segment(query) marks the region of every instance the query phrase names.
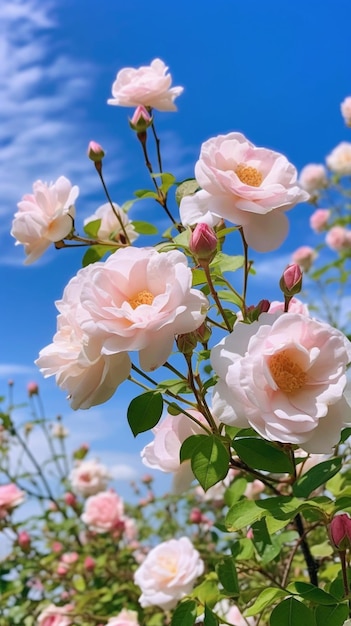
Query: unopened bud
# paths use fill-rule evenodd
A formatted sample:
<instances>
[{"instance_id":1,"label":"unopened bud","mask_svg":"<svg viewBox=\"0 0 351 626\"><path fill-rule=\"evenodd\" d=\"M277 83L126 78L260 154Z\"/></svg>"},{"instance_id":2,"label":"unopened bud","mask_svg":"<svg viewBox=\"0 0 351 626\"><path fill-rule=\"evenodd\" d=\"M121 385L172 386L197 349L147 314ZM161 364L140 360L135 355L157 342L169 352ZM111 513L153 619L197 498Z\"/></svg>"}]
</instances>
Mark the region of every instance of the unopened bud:
<instances>
[{"instance_id":1,"label":"unopened bud","mask_svg":"<svg viewBox=\"0 0 351 626\"><path fill-rule=\"evenodd\" d=\"M202 522L203 518L203 516L201 510L198 508L193 508L190 512L189 516L189 520L191 523L198 524Z\"/></svg>"},{"instance_id":2,"label":"unopened bud","mask_svg":"<svg viewBox=\"0 0 351 626\"><path fill-rule=\"evenodd\" d=\"M90 141L88 146L88 150L87 152L89 159L93 161L95 163L100 163L104 157L105 153L101 145L94 141Z\"/></svg>"},{"instance_id":3,"label":"unopened bud","mask_svg":"<svg viewBox=\"0 0 351 626\"><path fill-rule=\"evenodd\" d=\"M184 333L186 334L181 334L177 336L176 341L177 346L180 352L185 355L191 356L197 344L197 338L194 333Z\"/></svg>"},{"instance_id":4,"label":"unopened bud","mask_svg":"<svg viewBox=\"0 0 351 626\"><path fill-rule=\"evenodd\" d=\"M73 493L69 492L68 492L64 494L64 501L66 504L67 505L74 508L75 507L77 503L77 499L75 495Z\"/></svg>"},{"instance_id":5,"label":"unopened bud","mask_svg":"<svg viewBox=\"0 0 351 626\"><path fill-rule=\"evenodd\" d=\"M279 284L282 291L285 296L291 297L301 292L302 284L302 272L300 266L295 263L287 266L284 271Z\"/></svg>"},{"instance_id":6,"label":"unopened bud","mask_svg":"<svg viewBox=\"0 0 351 626\"><path fill-rule=\"evenodd\" d=\"M39 394L39 387L37 383L32 381L27 384L27 388L28 396L31 397Z\"/></svg>"},{"instance_id":7,"label":"unopened bud","mask_svg":"<svg viewBox=\"0 0 351 626\"><path fill-rule=\"evenodd\" d=\"M256 306L252 305L248 307L246 312L248 320L251 322L257 321L258 320L261 313L267 313L270 307L270 302L267 300L262 299Z\"/></svg>"},{"instance_id":8,"label":"unopened bud","mask_svg":"<svg viewBox=\"0 0 351 626\"><path fill-rule=\"evenodd\" d=\"M153 120L148 111L143 105L139 105L136 109L131 119L129 119L129 123L131 128L138 133L146 131L150 126L152 124Z\"/></svg>"},{"instance_id":9,"label":"unopened bud","mask_svg":"<svg viewBox=\"0 0 351 626\"><path fill-rule=\"evenodd\" d=\"M203 344L206 344L209 340L211 336L212 332L210 328L205 324L207 323L203 323L194 331L194 335L197 339L197 341Z\"/></svg>"},{"instance_id":10,"label":"unopened bud","mask_svg":"<svg viewBox=\"0 0 351 626\"><path fill-rule=\"evenodd\" d=\"M87 444L82 444L80 448L79 448L73 452L73 458L76 460L82 460L85 458L89 451L89 445Z\"/></svg>"},{"instance_id":11,"label":"unopened bud","mask_svg":"<svg viewBox=\"0 0 351 626\"><path fill-rule=\"evenodd\" d=\"M217 246L218 240L215 231L205 223L198 223L191 235L189 243L189 248L192 253L200 265L210 263L215 256L217 251Z\"/></svg>"},{"instance_id":12,"label":"unopened bud","mask_svg":"<svg viewBox=\"0 0 351 626\"><path fill-rule=\"evenodd\" d=\"M348 514L344 513L335 516L332 520L330 524L328 529L330 540L334 548L339 551L345 551L346 549L351 547L351 519Z\"/></svg>"},{"instance_id":13,"label":"unopened bud","mask_svg":"<svg viewBox=\"0 0 351 626\"><path fill-rule=\"evenodd\" d=\"M22 550L26 552L29 551L31 542L31 538L27 531L20 531L18 535L18 544L22 549Z\"/></svg>"},{"instance_id":14,"label":"unopened bud","mask_svg":"<svg viewBox=\"0 0 351 626\"><path fill-rule=\"evenodd\" d=\"M85 570L90 572L93 571L96 565L96 563L94 559L90 556L87 556L84 561L84 566Z\"/></svg>"}]
</instances>

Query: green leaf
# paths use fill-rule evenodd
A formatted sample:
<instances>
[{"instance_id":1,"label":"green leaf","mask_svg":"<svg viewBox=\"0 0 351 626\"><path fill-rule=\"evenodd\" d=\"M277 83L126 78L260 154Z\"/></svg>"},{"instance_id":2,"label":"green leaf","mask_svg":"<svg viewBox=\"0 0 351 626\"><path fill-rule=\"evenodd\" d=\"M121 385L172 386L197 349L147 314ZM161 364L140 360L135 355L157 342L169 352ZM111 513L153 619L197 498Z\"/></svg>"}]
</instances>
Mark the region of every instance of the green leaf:
<instances>
[{"instance_id":1,"label":"green leaf","mask_svg":"<svg viewBox=\"0 0 351 626\"><path fill-rule=\"evenodd\" d=\"M223 587L224 591L228 594L232 596L238 595L240 591L234 558L230 557L225 557L222 561L218 563L216 570L217 572L218 578Z\"/></svg>"},{"instance_id":2,"label":"green leaf","mask_svg":"<svg viewBox=\"0 0 351 626\"><path fill-rule=\"evenodd\" d=\"M293 490L295 496L302 497L308 497L312 491L325 483L336 474L340 471L342 460L341 458L334 458L320 463L309 470L298 479L294 485Z\"/></svg>"},{"instance_id":3,"label":"green leaf","mask_svg":"<svg viewBox=\"0 0 351 626\"><path fill-rule=\"evenodd\" d=\"M261 470L277 473L293 473L293 466L291 460L285 452L274 443L254 437L249 437L241 438L239 433L233 440L233 447L241 459L251 468Z\"/></svg>"},{"instance_id":4,"label":"green leaf","mask_svg":"<svg viewBox=\"0 0 351 626\"><path fill-rule=\"evenodd\" d=\"M348 606L345 604L338 604L340 605L328 606L318 606L315 611L316 626L343 626L348 617Z\"/></svg>"},{"instance_id":5,"label":"green leaf","mask_svg":"<svg viewBox=\"0 0 351 626\"><path fill-rule=\"evenodd\" d=\"M82 266L85 267L88 265L101 260L107 253L116 251L118 247L114 246L102 245L98 244L90 247L88 249L84 255L82 261Z\"/></svg>"},{"instance_id":6,"label":"green leaf","mask_svg":"<svg viewBox=\"0 0 351 626\"><path fill-rule=\"evenodd\" d=\"M166 195L168 191L175 183L176 179L173 174L166 172L159 174L160 177L162 181L162 185L161 183L160 188Z\"/></svg>"},{"instance_id":7,"label":"green leaf","mask_svg":"<svg viewBox=\"0 0 351 626\"><path fill-rule=\"evenodd\" d=\"M216 256L210 265L210 268L217 271L219 268L220 273L229 272L234 272L243 267L244 261L244 255L235 255L237 256L228 255L222 252L218 252Z\"/></svg>"},{"instance_id":8,"label":"green leaf","mask_svg":"<svg viewBox=\"0 0 351 626\"><path fill-rule=\"evenodd\" d=\"M291 584L288 588L290 592L296 593L306 600L320 605L335 605L338 600L330 594L319 588L309 583L302 582L298 582Z\"/></svg>"},{"instance_id":9,"label":"green leaf","mask_svg":"<svg viewBox=\"0 0 351 626\"><path fill-rule=\"evenodd\" d=\"M96 219L84 225L84 232L90 237L96 239L98 235L98 232L100 228L102 219ZM112 212L112 207L111 210Z\"/></svg>"},{"instance_id":10,"label":"green leaf","mask_svg":"<svg viewBox=\"0 0 351 626\"><path fill-rule=\"evenodd\" d=\"M217 617L205 603L204 623L204 626L218 626L219 622Z\"/></svg>"},{"instance_id":11,"label":"green leaf","mask_svg":"<svg viewBox=\"0 0 351 626\"><path fill-rule=\"evenodd\" d=\"M259 594L254 603L251 607L245 611L244 615L247 617L253 616L261 612L266 608L271 606L274 602L276 600L285 596L286 596L286 592L281 589L271 587L265 589Z\"/></svg>"},{"instance_id":12,"label":"green leaf","mask_svg":"<svg viewBox=\"0 0 351 626\"><path fill-rule=\"evenodd\" d=\"M281 527L294 518L298 511L305 506L314 506L314 503L305 503L295 498L288 496L275 496L261 500L244 500L234 504L229 510L226 517L226 527L230 532L239 530L245 526L250 526L255 522L267 516L276 520L282 520L283 523Z\"/></svg>"},{"instance_id":13,"label":"green leaf","mask_svg":"<svg viewBox=\"0 0 351 626\"><path fill-rule=\"evenodd\" d=\"M181 201L183 197L189 195L193 195L196 191L200 189L199 185L195 178L187 179L180 183L176 189L175 198L179 207Z\"/></svg>"},{"instance_id":14,"label":"green leaf","mask_svg":"<svg viewBox=\"0 0 351 626\"><path fill-rule=\"evenodd\" d=\"M219 481L224 479L228 472L230 457L229 451L221 441L220 439L214 436L206 435L199 435L202 440L195 450L191 457L191 463L192 471L202 487L206 491Z\"/></svg>"},{"instance_id":15,"label":"green leaf","mask_svg":"<svg viewBox=\"0 0 351 626\"><path fill-rule=\"evenodd\" d=\"M136 190L134 193L135 196L140 199L145 198L152 198L156 199L158 198L158 194L155 192L151 190L143 189L139 190Z\"/></svg>"},{"instance_id":16,"label":"green leaf","mask_svg":"<svg viewBox=\"0 0 351 626\"><path fill-rule=\"evenodd\" d=\"M314 616L311 610L306 606L294 598L288 598L274 608L270 618L270 626L315 626Z\"/></svg>"},{"instance_id":17,"label":"green leaf","mask_svg":"<svg viewBox=\"0 0 351 626\"><path fill-rule=\"evenodd\" d=\"M178 379L171 379L163 381L158 383L158 388L162 391L170 391L175 394L184 393L190 393L191 390L188 384L187 380L182 380Z\"/></svg>"},{"instance_id":18,"label":"green leaf","mask_svg":"<svg viewBox=\"0 0 351 626\"><path fill-rule=\"evenodd\" d=\"M151 235L159 233L157 227L152 224L145 221L139 221L133 220L132 223L136 232L140 234L147 235Z\"/></svg>"},{"instance_id":19,"label":"green leaf","mask_svg":"<svg viewBox=\"0 0 351 626\"><path fill-rule=\"evenodd\" d=\"M171 626L194 626L197 614L196 602L193 600L189 600L180 603L175 610L172 617Z\"/></svg>"},{"instance_id":20,"label":"green leaf","mask_svg":"<svg viewBox=\"0 0 351 626\"><path fill-rule=\"evenodd\" d=\"M135 436L152 428L157 424L161 417L163 408L163 399L160 393L151 391L142 394L133 399L130 404L127 411L127 419L134 436Z\"/></svg>"}]
</instances>

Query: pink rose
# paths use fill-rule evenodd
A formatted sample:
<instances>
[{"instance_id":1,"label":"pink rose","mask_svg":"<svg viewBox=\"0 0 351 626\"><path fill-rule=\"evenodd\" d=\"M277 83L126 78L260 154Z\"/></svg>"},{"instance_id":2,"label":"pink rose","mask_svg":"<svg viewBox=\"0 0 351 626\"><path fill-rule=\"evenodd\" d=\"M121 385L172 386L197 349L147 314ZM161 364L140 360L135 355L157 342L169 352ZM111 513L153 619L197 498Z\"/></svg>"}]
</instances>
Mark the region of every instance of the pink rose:
<instances>
[{"instance_id":1,"label":"pink rose","mask_svg":"<svg viewBox=\"0 0 351 626\"><path fill-rule=\"evenodd\" d=\"M244 618L238 607L233 604L229 609L225 616L226 621L236 626L254 626L256 622L254 617Z\"/></svg>"},{"instance_id":2,"label":"pink rose","mask_svg":"<svg viewBox=\"0 0 351 626\"><path fill-rule=\"evenodd\" d=\"M331 212L329 209L318 209L310 216L310 225L312 229L317 233L319 233L326 229L328 220L330 216Z\"/></svg>"},{"instance_id":3,"label":"pink rose","mask_svg":"<svg viewBox=\"0 0 351 626\"><path fill-rule=\"evenodd\" d=\"M174 416L167 414L165 418L153 429L154 440L145 446L141 453L142 462L148 467L166 472L171 472L174 474L173 481L173 493L181 493L186 490L194 479L194 475L190 466L190 461L180 462L180 451L182 443L188 438L193 435L206 433L202 427L193 422L188 416L181 414ZM195 410L189 410L188 412L199 421L206 424L205 420L201 413Z\"/></svg>"},{"instance_id":4,"label":"pink rose","mask_svg":"<svg viewBox=\"0 0 351 626\"><path fill-rule=\"evenodd\" d=\"M181 222L185 225L204 223L214 227L222 218L242 226L248 245L261 252L273 250L280 246L288 233L288 222L285 213L299 202L307 201L310 196L297 185L297 173L295 167L289 163L285 156L271 150L256 147L241 134L235 132L209 139L202 145L200 155L195 167L195 177L202 189L194 194L183 198L180 205Z\"/></svg>"},{"instance_id":5,"label":"pink rose","mask_svg":"<svg viewBox=\"0 0 351 626\"><path fill-rule=\"evenodd\" d=\"M307 306L303 302L298 299L293 297L290 301L288 309L289 313L300 313L307 316L309 315L309 311ZM281 301L272 301L269 308L268 313L272 314L279 311L283 312L285 308L285 303Z\"/></svg>"},{"instance_id":6,"label":"pink rose","mask_svg":"<svg viewBox=\"0 0 351 626\"><path fill-rule=\"evenodd\" d=\"M198 552L186 536L161 543L150 551L134 575L134 583L140 587L142 593L139 600L142 607L157 606L164 610L171 609L176 606L177 602L191 591L194 585L196 578L204 572L204 564Z\"/></svg>"},{"instance_id":7,"label":"pink rose","mask_svg":"<svg viewBox=\"0 0 351 626\"><path fill-rule=\"evenodd\" d=\"M312 163L307 165L301 170L298 181L301 187L309 193L313 193L327 186L328 182L327 173L325 166L321 164L316 164Z\"/></svg>"},{"instance_id":8,"label":"pink rose","mask_svg":"<svg viewBox=\"0 0 351 626\"><path fill-rule=\"evenodd\" d=\"M25 497L25 493L17 487L14 483L4 485L0 486L0 520L6 516L9 511L18 505L22 503Z\"/></svg>"},{"instance_id":9,"label":"pink rose","mask_svg":"<svg viewBox=\"0 0 351 626\"><path fill-rule=\"evenodd\" d=\"M115 617L110 618L106 626L139 626L138 617L137 612L129 610L124 609Z\"/></svg>"},{"instance_id":10,"label":"pink rose","mask_svg":"<svg viewBox=\"0 0 351 626\"><path fill-rule=\"evenodd\" d=\"M81 517L82 521L87 525L90 530L94 530L99 533L116 531L119 533L124 531L124 505L123 501L118 494L112 491L105 491L89 497L85 502L84 511Z\"/></svg>"},{"instance_id":11,"label":"pink rose","mask_svg":"<svg viewBox=\"0 0 351 626\"><path fill-rule=\"evenodd\" d=\"M301 270L307 272L311 267L313 263L317 257L317 254L315 250L309 246L302 246L295 250L295 251L292 255L292 262L300 266Z\"/></svg>"},{"instance_id":12,"label":"pink rose","mask_svg":"<svg viewBox=\"0 0 351 626\"><path fill-rule=\"evenodd\" d=\"M69 478L74 492L85 497L88 496L94 495L101 491L105 491L109 481L111 480L111 476L107 468L103 465L94 460L81 461L77 466L72 469Z\"/></svg>"},{"instance_id":13,"label":"pink rose","mask_svg":"<svg viewBox=\"0 0 351 626\"><path fill-rule=\"evenodd\" d=\"M331 171L340 176L351 175L351 143L347 142L342 142L337 145L327 157L326 160L327 165Z\"/></svg>"},{"instance_id":14,"label":"pink rose","mask_svg":"<svg viewBox=\"0 0 351 626\"><path fill-rule=\"evenodd\" d=\"M86 409L90 407L107 401L113 394L118 386L129 376L131 364L128 354L124 353L109 355L101 354L102 345L96 333L91 337L82 330L83 319L89 317L81 301L81 295L85 282L91 283L92 276L97 270L96 265L104 267L103 262L85 267L69 282L64 291L62 300L56 302L56 306L60 313L57 320L57 331L53 339L53 343L41 350L36 363L45 377L55 375L57 385L68 393L73 409Z\"/></svg>"},{"instance_id":15,"label":"pink rose","mask_svg":"<svg viewBox=\"0 0 351 626\"><path fill-rule=\"evenodd\" d=\"M351 96L347 96L343 101L340 106L342 115L346 125L351 127Z\"/></svg>"},{"instance_id":16,"label":"pink rose","mask_svg":"<svg viewBox=\"0 0 351 626\"><path fill-rule=\"evenodd\" d=\"M84 225L87 225L92 222L97 220L101 220L101 223L97 232L97 236L99 240L107 241L112 240L124 244L127 242L119 221L114 213L110 204L106 203L97 209L94 214L84 220ZM113 202L113 205L123 224L126 232L131 243L137 239L138 235L135 230L127 215L119 205Z\"/></svg>"},{"instance_id":17,"label":"pink rose","mask_svg":"<svg viewBox=\"0 0 351 626\"><path fill-rule=\"evenodd\" d=\"M81 323L82 329L95 345L101 343L101 355L111 358L127 351L139 351L139 361L143 370L152 371L164 364L171 353L175 335L193 331L201 325L205 318L208 306L207 298L198 290L192 289L192 274L184 254L178 251L159 253L154 248L135 248L130 246L118 250L103 263L95 263L82 287L81 299L85 314Z\"/></svg>"},{"instance_id":18,"label":"pink rose","mask_svg":"<svg viewBox=\"0 0 351 626\"><path fill-rule=\"evenodd\" d=\"M15 214L12 226L11 234L16 240L16 245L23 243L27 256L24 264L30 264L39 258L52 243L64 239L72 230L75 213L74 203L79 193L79 188L71 185L70 181L62 176L54 183L48 184L38 180L33 185L33 194L26 194L18 204L18 210Z\"/></svg>"},{"instance_id":19,"label":"pink rose","mask_svg":"<svg viewBox=\"0 0 351 626\"><path fill-rule=\"evenodd\" d=\"M37 626L71 626L72 622L72 618L69 617L69 613L74 609L73 605L69 604L59 607L58 607L53 604L51 604L43 610L40 614L37 619Z\"/></svg>"},{"instance_id":20,"label":"pink rose","mask_svg":"<svg viewBox=\"0 0 351 626\"><path fill-rule=\"evenodd\" d=\"M329 231L326 236L325 241L328 246L333 250L339 252L351 248L351 232L341 226L333 226Z\"/></svg>"},{"instance_id":21,"label":"pink rose","mask_svg":"<svg viewBox=\"0 0 351 626\"><path fill-rule=\"evenodd\" d=\"M351 359L351 343L341 332L325 323L296 313L261 314L259 320L249 325L240 323L235 326L233 332L213 348L211 355L212 364L219 377L219 382L215 385L213 395L213 411L220 421L226 424L241 427L251 426L265 439L298 445L308 452L325 453L338 442L342 426L351 419L351 407L347 404L344 394L347 382L346 367Z\"/></svg>"},{"instance_id":22,"label":"pink rose","mask_svg":"<svg viewBox=\"0 0 351 626\"><path fill-rule=\"evenodd\" d=\"M143 66L137 69L133 68L125 68L119 71L112 87L112 92L113 98L108 100L108 104L130 107L135 107L142 105L162 111L176 111L177 109L174 103L175 98L179 96L183 91L183 87L171 87L172 80L171 75L167 73L168 68L162 60L158 59L154 59L149 66Z\"/></svg>"}]
</instances>

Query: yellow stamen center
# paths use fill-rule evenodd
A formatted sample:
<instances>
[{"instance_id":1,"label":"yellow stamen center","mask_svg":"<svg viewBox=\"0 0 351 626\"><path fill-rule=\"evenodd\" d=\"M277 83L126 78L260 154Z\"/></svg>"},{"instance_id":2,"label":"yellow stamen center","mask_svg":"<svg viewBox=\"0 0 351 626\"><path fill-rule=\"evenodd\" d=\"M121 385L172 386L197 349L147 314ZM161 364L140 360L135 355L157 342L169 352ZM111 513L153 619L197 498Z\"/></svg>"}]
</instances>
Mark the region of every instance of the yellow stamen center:
<instances>
[{"instance_id":1,"label":"yellow stamen center","mask_svg":"<svg viewBox=\"0 0 351 626\"><path fill-rule=\"evenodd\" d=\"M269 366L272 377L279 388L286 393L291 393L300 389L305 385L306 379L306 374L298 364L287 354L288 350L284 350L274 355L269 358Z\"/></svg>"},{"instance_id":2,"label":"yellow stamen center","mask_svg":"<svg viewBox=\"0 0 351 626\"><path fill-rule=\"evenodd\" d=\"M242 163L238 165L236 169L236 173L239 179L245 184L255 187L259 187L262 183L263 177L262 173L254 167L248 166Z\"/></svg>"},{"instance_id":3,"label":"yellow stamen center","mask_svg":"<svg viewBox=\"0 0 351 626\"><path fill-rule=\"evenodd\" d=\"M129 303L132 308L135 309L139 306L143 304L151 305L153 303L154 297L152 293L146 290L141 290L143 291L138 292L135 297L128 300Z\"/></svg>"}]
</instances>

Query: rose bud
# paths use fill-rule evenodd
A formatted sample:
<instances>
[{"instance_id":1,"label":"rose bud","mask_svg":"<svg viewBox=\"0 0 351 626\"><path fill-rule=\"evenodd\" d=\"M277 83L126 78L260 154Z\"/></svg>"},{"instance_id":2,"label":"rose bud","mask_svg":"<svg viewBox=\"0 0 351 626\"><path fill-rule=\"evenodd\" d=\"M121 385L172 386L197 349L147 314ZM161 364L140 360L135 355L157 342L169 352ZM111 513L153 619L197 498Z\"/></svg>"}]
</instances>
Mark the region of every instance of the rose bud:
<instances>
[{"instance_id":1,"label":"rose bud","mask_svg":"<svg viewBox=\"0 0 351 626\"><path fill-rule=\"evenodd\" d=\"M282 291L285 296L291 297L295 295L301 291L302 285L302 272L300 266L295 263L287 266L284 271L279 284Z\"/></svg>"},{"instance_id":2,"label":"rose bud","mask_svg":"<svg viewBox=\"0 0 351 626\"><path fill-rule=\"evenodd\" d=\"M210 263L216 254L217 250L217 237L215 231L205 223L198 223L196 226L191 235L189 243L189 249L201 266L205 262L206 264Z\"/></svg>"},{"instance_id":3,"label":"rose bud","mask_svg":"<svg viewBox=\"0 0 351 626\"><path fill-rule=\"evenodd\" d=\"M94 163L98 163L101 162L105 155L105 153L101 145L94 141L90 141L88 146L88 150L87 152L89 159L93 161Z\"/></svg>"},{"instance_id":4,"label":"rose bud","mask_svg":"<svg viewBox=\"0 0 351 626\"><path fill-rule=\"evenodd\" d=\"M146 131L148 127L149 128L153 121L152 117L144 106L139 105L136 109L131 119L129 119L129 123L131 128L138 133Z\"/></svg>"},{"instance_id":5,"label":"rose bud","mask_svg":"<svg viewBox=\"0 0 351 626\"><path fill-rule=\"evenodd\" d=\"M330 540L334 548L339 551L345 551L346 549L351 547L351 518L345 513L334 516L328 528Z\"/></svg>"}]
</instances>

